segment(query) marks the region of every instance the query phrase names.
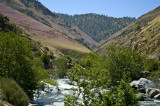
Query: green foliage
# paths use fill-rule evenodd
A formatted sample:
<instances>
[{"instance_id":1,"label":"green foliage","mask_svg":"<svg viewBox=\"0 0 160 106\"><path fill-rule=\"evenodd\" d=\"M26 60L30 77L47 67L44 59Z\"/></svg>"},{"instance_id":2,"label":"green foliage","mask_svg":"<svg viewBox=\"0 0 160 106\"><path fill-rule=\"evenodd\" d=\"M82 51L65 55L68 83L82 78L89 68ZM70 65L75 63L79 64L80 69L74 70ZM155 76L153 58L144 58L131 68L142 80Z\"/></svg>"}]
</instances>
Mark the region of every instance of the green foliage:
<instances>
[{"instance_id":1,"label":"green foliage","mask_svg":"<svg viewBox=\"0 0 160 106\"><path fill-rule=\"evenodd\" d=\"M61 49L61 52L65 55L67 55L73 58L74 59L79 60L86 54L84 53L83 53L75 51L68 50L64 50L62 51Z\"/></svg>"},{"instance_id":2,"label":"green foliage","mask_svg":"<svg viewBox=\"0 0 160 106\"><path fill-rule=\"evenodd\" d=\"M56 59L54 63L56 67L56 70L59 75L60 78L64 78L62 77L66 76L67 71L68 67L67 60L65 57L61 57L57 59Z\"/></svg>"},{"instance_id":3,"label":"green foliage","mask_svg":"<svg viewBox=\"0 0 160 106\"><path fill-rule=\"evenodd\" d=\"M49 69L47 68L52 68L52 65L54 64L52 64L54 60L55 57L54 57L53 53L50 53L48 54L44 52L43 54L42 52L41 59L43 63L44 68Z\"/></svg>"},{"instance_id":4,"label":"green foliage","mask_svg":"<svg viewBox=\"0 0 160 106\"><path fill-rule=\"evenodd\" d=\"M65 103L65 105L86 106L117 106L133 106L137 105L138 101L136 94L129 84L131 80L135 79L140 77L140 74L143 69L144 63L143 58L136 52L123 47L118 47L114 45L111 45L111 46L107 48L108 52L108 56L106 57L100 56L96 54L92 53L83 56L83 57L79 63L74 63L70 71L69 69L68 76L71 81L70 84L73 84L73 81L77 83L78 88L76 90L72 90L76 92L71 96L66 96ZM77 101L80 94L82 94L83 103L80 103Z\"/></svg>"},{"instance_id":5,"label":"green foliage","mask_svg":"<svg viewBox=\"0 0 160 106\"><path fill-rule=\"evenodd\" d=\"M43 79L40 81L45 81L43 82L48 83L52 85L57 86L58 84L58 82L56 81L50 80L52 79L46 78L48 79Z\"/></svg>"},{"instance_id":6,"label":"green foliage","mask_svg":"<svg viewBox=\"0 0 160 106\"><path fill-rule=\"evenodd\" d=\"M104 61L102 57L92 53L89 54L84 56L81 61L81 65L76 63L74 64L74 68L73 66L68 74L69 79L76 82L78 86L77 92L72 96L66 96L66 102L65 102L68 106L68 102L70 104L78 105L82 105L84 104L85 106L92 105L98 105L102 102L103 98L102 95L101 90L107 88L107 70L103 69L103 64L102 62ZM83 99L83 104L78 102L77 103L77 98L78 98L81 92ZM96 96L97 93L100 96Z\"/></svg>"},{"instance_id":7,"label":"green foliage","mask_svg":"<svg viewBox=\"0 0 160 106\"><path fill-rule=\"evenodd\" d=\"M160 62L159 62L155 60L148 60L147 62L146 60L145 69L147 71L155 71L159 70L160 64Z\"/></svg>"},{"instance_id":8,"label":"green foliage","mask_svg":"<svg viewBox=\"0 0 160 106\"><path fill-rule=\"evenodd\" d=\"M132 87L131 87L129 83L131 80L127 78L128 77L124 75L124 76L121 80L120 85L119 85L116 87L115 87L109 91L105 93L107 94L104 95L104 102L102 106L105 106L103 105L108 106L137 106L139 99L140 98L136 96L136 93Z\"/></svg>"},{"instance_id":9,"label":"green foliage","mask_svg":"<svg viewBox=\"0 0 160 106\"><path fill-rule=\"evenodd\" d=\"M6 101L10 103L15 106L28 106L29 102L30 102L28 96L26 94L22 89L14 80L3 78L1 78L0 81L0 89L2 89L2 93L3 93L5 98L3 99Z\"/></svg>"},{"instance_id":10,"label":"green foliage","mask_svg":"<svg viewBox=\"0 0 160 106\"><path fill-rule=\"evenodd\" d=\"M71 81L75 81L77 83L78 89L79 90L73 90L78 92L76 92L71 96L66 96L65 103L65 105L73 106L71 105L78 106L118 106L136 106L136 103L137 105L139 99L136 95L136 93L131 87L129 83L131 80L127 78L129 77L124 76L124 78L120 80L120 85L116 86L113 86L113 88L108 88L106 79L104 79L105 75L107 75L104 71L98 70L94 71L92 71L91 67L90 70L85 68L84 68L78 64L75 64L73 68L70 71L72 72L68 74L68 75ZM82 94L83 102L84 103L80 103L77 101L80 94ZM106 92L107 91L102 92L103 90L107 90L107 89L111 90ZM97 73L96 71L97 71L99 72Z\"/></svg>"},{"instance_id":11,"label":"green foliage","mask_svg":"<svg viewBox=\"0 0 160 106\"><path fill-rule=\"evenodd\" d=\"M138 31L142 28L138 25L135 30Z\"/></svg>"},{"instance_id":12,"label":"green foliage","mask_svg":"<svg viewBox=\"0 0 160 106\"><path fill-rule=\"evenodd\" d=\"M36 67L37 73L36 77L38 81L43 80L41 79L45 79L49 77L48 72L49 74L49 71L41 67Z\"/></svg>"},{"instance_id":13,"label":"green foliage","mask_svg":"<svg viewBox=\"0 0 160 106\"><path fill-rule=\"evenodd\" d=\"M56 14L60 17L65 21L70 24L78 26L78 28L86 33L90 36L96 41L99 42L109 36L110 36L120 30L128 25L136 19L134 18L126 17L120 18L116 18L110 17L103 15L94 14L90 13L92 14L88 14L78 15L70 16L66 14ZM83 43L83 39L80 39L80 42Z\"/></svg>"},{"instance_id":14,"label":"green foliage","mask_svg":"<svg viewBox=\"0 0 160 106\"><path fill-rule=\"evenodd\" d=\"M153 71L150 76L149 76L146 78L152 81L160 83L159 82L160 74L160 70L156 71Z\"/></svg>"},{"instance_id":15,"label":"green foliage","mask_svg":"<svg viewBox=\"0 0 160 106\"><path fill-rule=\"evenodd\" d=\"M0 28L0 32L7 32L12 31L17 34L22 34L22 30L14 24L10 22L9 18L8 17L3 15L0 13L0 23L1 21Z\"/></svg>"},{"instance_id":16,"label":"green foliage","mask_svg":"<svg viewBox=\"0 0 160 106\"><path fill-rule=\"evenodd\" d=\"M30 97L32 97L33 91L34 90L36 89L37 81L35 75L36 77L36 72L34 69L32 61L33 59L33 54L32 50L33 46L30 42L23 37L20 37L19 35L9 32L11 33L0 33L0 61L0 76L3 77L13 78L23 89L28 95Z\"/></svg>"},{"instance_id":17,"label":"green foliage","mask_svg":"<svg viewBox=\"0 0 160 106\"><path fill-rule=\"evenodd\" d=\"M107 51L108 55L106 61L106 67L108 70L110 74L111 82L113 84L117 84L117 81L120 81L123 75L124 74L125 74L133 80L135 80L139 78L140 78L140 74L144 69L144 60L137 52L127 49L129 48L114 46L116 45L109 45L111 46L107 47Z\"/></svg>"},{"instance_id":18,"label":"green foliage","mask_svg":"<svg viewBox=\"0 0 160 106\"><path fill-rule=\"evenodd\" d=\"M50 60L49 56L45 53L44 52L41 56L41 58L44 64L44 66L48 66L50 64Z\"/></svg>"}]
</instances>

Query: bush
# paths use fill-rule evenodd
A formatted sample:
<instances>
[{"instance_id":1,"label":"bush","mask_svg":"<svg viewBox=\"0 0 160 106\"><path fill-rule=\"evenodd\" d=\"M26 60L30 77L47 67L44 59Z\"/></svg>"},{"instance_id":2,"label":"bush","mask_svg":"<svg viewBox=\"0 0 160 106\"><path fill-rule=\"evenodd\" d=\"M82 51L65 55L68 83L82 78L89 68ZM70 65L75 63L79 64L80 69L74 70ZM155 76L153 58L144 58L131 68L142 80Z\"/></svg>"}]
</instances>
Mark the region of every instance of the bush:
<instances>
[{"instance_id":1,"label":"bush","mask_svg":"<svg viewBox=\"0 0 160 106\"><path fill-rule=\"evenodd\" d=\"M68 67L68 64L66 63L68 63L66 58L65 57L61 57L55 60L55 66L58 68L56 70L60 78L64 78L62 77L66 76L67 71Z\"/></svg>"},{"instance_id":2,"label":"bush","mask_svg":"<svg viewBox=\"0 0 160 106\"><path fill-rule=\"evenodd\" d=\"M45 79L49 77L48 72L49 74L48 70L45 69L41 67L38 67L36 68L37 72L37 76L36 74L37 78L38 82L39 81L43 79Z\"/></svg>"},{"instance_id":3,"label":"bush","mask_svg":"<svg viewBox=\"0 0 160 106\"><path fill-rule=\"evenodd\" d=\"M114 45L109 45L111 46L107 47L107 51L108 55L105 63L106 65L106 70L107 68L110 74L111 82L111 83L116 85L118 80L119 82L124 74L125 74L133 80L135 80L139 79L141 74L140 74L144 69L144 60L140 55L140 54L127 48L123 47L119 47Z\"/></svg>"},{"instance_id":4,"label":"bush","mask_svg":"<svg viewBox=\"0 0 160 106\"><path fill-rule=\"evenodd\" d=\"M153 71L150 76L147 77L148 79L156 82L157 80L159 82L160 75L160 71L159 70L157 71Z\"/></svg>"},{"instance_id":5,"label":"bush","mask_svg":"<svg viewBox=\"0 0 160 106\"><path fill-rule=\"evenodd\" d=\"M41 56L41 58L44 64L44 67L48 67L50 64L50 60L49 56L45 53L44 52Z\"/></svg>"},{"instance_id":6,"label":"bush","mask_svg":"<svg viewBox=\"0 0 160 106\"><path fill-rule=\"evenodd\" d=\"M136 96L136 92L134 90L130 85L129 82L132 80L128 79L124 74L124 76L121 80L120 85L119 85L116 87L115 87L109 91L105 93L103 100L104 98L104 104L102 105L109 106L137 106L139 99L140 98Z\"/></svg>"},{"instance_id":7,"label":"bush","mask_svg":"<svg viewBox=\"0 0 160 106\"><path fill-rule=\"evenodd\" d=\"M2 33L1 31L0 36L0 61L0 76L3 77L13 78L23 89L31 99L33 96L33 90L35 90L37 86L36 74L37 74L33 67L33 65L32 61L34 58L33 59L33 54L32 50L33 48L33 44L28 40L24 37L22 37L18 35L11 32L7 33Z\"/></svg>"},{"instance_id":8,"label":"bush","mask_svg":"<svg viewBox=\"0 0 160 106\"><path fill-rule=\"evenodd\" d=\"M142 28L138 25L135 30L138 31Z\"/></svg>"},{"instance_id":9,"label":"bush","mask_svg":"<svg viewBox=\"0 0 160 106\"><path fill-rule=\"evenodd\" d=\"M155 60L149 60L146 62L145 69L147 71L155 71L159 70L160 64L160 62L159 62Z\"/></svg>"},{"instance_id":10,"label":"bush","mask_svg":"<svg viewBox=\"0 0 160 106\"><path fill-rule=\"evenodd\" d=\"M29 98L19 85L13 80L9 79L1 78L0 81L0 89L2 89L2 93L4 94L4 100L10 103L15 106L28 106L29 102L30 102L29 99Z\"/></svg>"}]
</instances>

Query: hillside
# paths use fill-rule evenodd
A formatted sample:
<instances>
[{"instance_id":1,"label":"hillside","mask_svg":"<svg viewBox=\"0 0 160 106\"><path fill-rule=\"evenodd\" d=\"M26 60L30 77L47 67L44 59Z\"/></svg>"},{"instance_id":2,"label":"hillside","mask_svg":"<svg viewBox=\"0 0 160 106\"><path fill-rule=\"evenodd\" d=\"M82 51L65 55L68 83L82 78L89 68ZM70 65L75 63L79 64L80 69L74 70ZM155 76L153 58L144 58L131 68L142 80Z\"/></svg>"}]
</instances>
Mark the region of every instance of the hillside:
<instances>
[{"instance_id":1,"label":"hillside","mask_svg":"<svg viewBox=\"0 0 160 106\"><path fill-rule=\"evenodd\" d=\"M126 17L120 18L116 18L103 15L100 15L91 13L89 14L75 15L71 16L66 14L58 14L58 16L62 18L62 19L68 23L70 23L72 25L79 26L77 27L86 33L96 41L99 42L102 40L103 40L120 30L125 27L131 23L136 19L134 18Z\"/></svg>"},{"instance_id":2,"label":"hillside","mask_svg":"<svg viewBox=\"0 0 160 106\"><path fill-rule=\"evenodd\" d=\"M59 18L58 17L55 13L53 13L39 2L36 0L0 0L0 2L1 2L14 9L15 9L20 12L27 15L28 16L35 19L36 20L46 25L51 28L55 29L66 34L68 36L78 41L89 48L91 48L97 45L97 42L92 39L92 38L82 31L77 28L76 26L70 25L65 22Z\"/></svg>"},{"instance_id":3,"label":"hillside","mask_svg":"<svg viewBox=\"0 0 160 106\"><path fill-rule=\"evenodd\" d=\"M8 7L1 3L0 4L0 13L1 13L6 16L9 17L10 20L15 23L23 29L27 34L31 35L31 38L37 41L43 45L43 46L47 46L49 48L54 51L55 54L61 54L59 50L62 49L67 49L82 52L89 52L90 50L85 47L70 37L63 33L47 26L25 15L20 13L13 9Z\"/></svg>"},{"instance_id":4,"label":"hillside","mask_svg":"<svg viewBox=\"0 0 160 106\"><path fill-rule=\"evenodd\" d=\"M157 7L157 8L143 15L139 18L133 23L123 29L107 39L100 44L96 50L97 53L103 54L105 51L105 47L110 44L113 43L119 45L130 47L130 48L138 50L144 57L152 58L156 58L159 59L159 55L160 49L159 45L160 33L160 21L159 23L160 17L159 18L160 12L160 7Z\"/></svg>"},{"instance_id":5,"label":"hillside","mask_svg":"<svg viewBox=\"0 0 160 106\"><path fill-rule=\"evenodd\" d=\"M23 34L23 33L22 29L21 29L13 23L11 23L9 19L8 18L8 17L3 16L0 12L0 32L10 32L11 31L17 34Z\"/></svg>"}]
</instances>

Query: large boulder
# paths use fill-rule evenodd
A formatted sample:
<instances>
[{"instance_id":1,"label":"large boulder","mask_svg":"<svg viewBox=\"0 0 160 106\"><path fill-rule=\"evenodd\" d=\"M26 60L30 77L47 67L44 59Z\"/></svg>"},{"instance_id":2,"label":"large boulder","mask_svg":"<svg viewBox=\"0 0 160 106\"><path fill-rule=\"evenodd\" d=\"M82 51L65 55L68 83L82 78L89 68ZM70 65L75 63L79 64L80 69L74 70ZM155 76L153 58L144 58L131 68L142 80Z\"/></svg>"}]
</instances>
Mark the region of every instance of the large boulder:
<instances>
[{"instance_id":1,"label":"large boulder","mask_svg":"<svg viewBox=\"0 0 160 106\"><path fill-rule=\"evenodd\" d=\"M138 90L143 93L146 93L146 89L149 88L153 88L155 86L154 82L151 81L145 78L141 78L140 80L136 81L132 81L130 84L132 87Z\"/></svg>"},{"instance_id":2,"label":"large boulder","mask_svg":"<svg viewBox=\"0 0 160 106\"><path fill-rule=\"evenodd\" d=\"M47 93L51 92L50 86L51 85L42 81L40 83L42 91L47 92Z\"/></svg>"}]
</instances>

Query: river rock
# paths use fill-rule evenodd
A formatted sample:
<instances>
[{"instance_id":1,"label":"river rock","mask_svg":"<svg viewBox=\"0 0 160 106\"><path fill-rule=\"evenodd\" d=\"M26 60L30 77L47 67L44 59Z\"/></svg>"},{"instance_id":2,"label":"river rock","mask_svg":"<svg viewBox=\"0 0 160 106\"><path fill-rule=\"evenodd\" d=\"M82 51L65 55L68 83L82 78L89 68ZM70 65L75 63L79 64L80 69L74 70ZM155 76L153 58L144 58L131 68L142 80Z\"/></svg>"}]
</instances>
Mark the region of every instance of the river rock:
<instances>
[{"instance_id":1,"label":"river rock","mask_svg":"<svg viewBox=\"0 0 160 106\"><path fill-rule=\"evenodd\" d=\"M155 94L154 99L160 99L160 93L156 95Z\"/></svg>"},{"instance_id":2,"label":"river rock","mask_svg":"<svg viewBox=\"0 0 160 106\"><path fill-rule=\"evenodd\" d=\"M149 93L149 97L151 98L155 98L153 97L157 95L160 93L160 90L158 89L153 88Z\"/></svg>"},{"instance_id":3,"label":"river rock","mask_svg":"<svg viewBox=\"0 0 160 106\"><path fill-rule=\"evenodd\" d=\"M27 106L38 106L38 104L31 104L31 103Z\"/></svg>"},{"instance_id":4,"label":"river rock","mask_svg":"<svg viewBox=\"0 0 160 106\"><path fill-rule=\"evenodd\" d=\"M147 97L147 95L143 93L138 92L140 93L136 94L139 98L140 96L140 101L144 101Z\"/></svg>"},{"instance_id":5,"label":"river rock","mask_svg":"<svg viewBox=\"0 0 160 106\"><path fill-rule=\"evenodd\" d=\"M51 85L42 81L40 82L41 88L41 90L47 93L49 93L53 91L53 88L52 90Z\"/></svg>"},{"instance_id":6,"label":"river rock","mask_svg":"<svg viewBox=\"0 0 160 106\"><path fill-rule=\"evenodd\" d=\"M136 81L132 81L130 84L132 87L138 90L143 93L146 93L146 89L149 88L151 88L155 86L155 84L151 81L145 78L141 78L140 80Z\"/></svg>"},{"instance_id":7,"label":"river rock","mask_svg":"<svg viewBox=\"0 0 160 106\"><path fill-rule=\"evenodd\" d=\"M153 88L147 88L146 91L146 92L148 95Z\"/></svg>"},{"instance_id":8,"label":"river rock","mask_svg":"<svg viewBox=\"0 0 160 106\"><path fill-rule=\"evenodd\" d=\"M64 103L62 102L55 102L54 101L53 106L64 106Z\"/></svg>"}]
</instances>

